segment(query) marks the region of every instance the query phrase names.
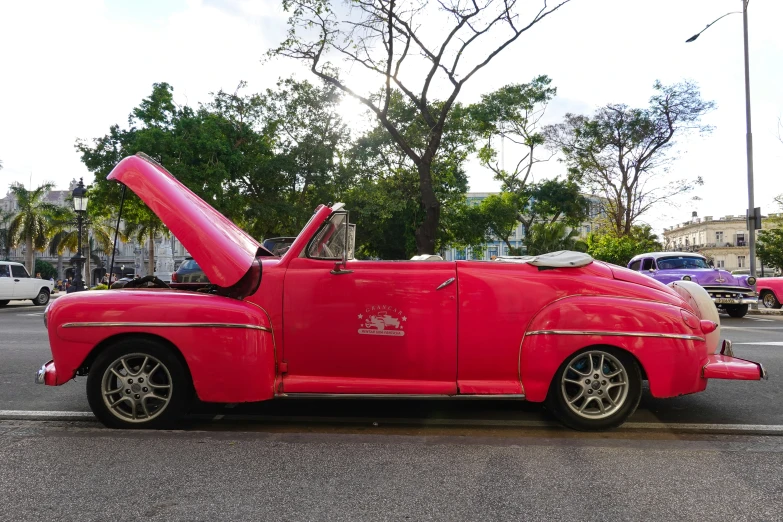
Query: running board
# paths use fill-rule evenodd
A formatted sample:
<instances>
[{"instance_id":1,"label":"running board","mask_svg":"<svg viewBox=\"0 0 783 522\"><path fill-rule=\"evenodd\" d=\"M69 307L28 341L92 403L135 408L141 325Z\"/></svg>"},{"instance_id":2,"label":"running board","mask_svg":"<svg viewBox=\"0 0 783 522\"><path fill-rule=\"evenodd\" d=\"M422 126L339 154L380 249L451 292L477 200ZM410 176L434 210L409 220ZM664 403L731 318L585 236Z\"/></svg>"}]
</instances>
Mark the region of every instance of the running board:
<instances>
[{"instance_id":1,"label":"running board","mask_svg":"<svg viewBox=\"0 0 783 522\"><path fill-rule=\"evenodd\" d=\"M475 400L479 399L488 400L525 400L524 394L507 394L497 395L483 394L461 395L442 395L420 394L355 394L315 393L283 393L275 396L275 398L290 399L376 399L399 400L406 400L410 399L417 400L460 400L471 399Z\"/></svg>"}]
</instances>

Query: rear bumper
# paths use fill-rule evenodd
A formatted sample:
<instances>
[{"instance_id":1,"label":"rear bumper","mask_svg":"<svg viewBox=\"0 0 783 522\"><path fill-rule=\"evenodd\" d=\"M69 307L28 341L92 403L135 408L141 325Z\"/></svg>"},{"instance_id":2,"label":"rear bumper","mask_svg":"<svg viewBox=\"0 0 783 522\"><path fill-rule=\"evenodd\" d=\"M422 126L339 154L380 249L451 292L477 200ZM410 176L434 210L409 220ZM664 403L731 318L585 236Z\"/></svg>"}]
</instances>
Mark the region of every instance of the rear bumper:
<instances>
[{"instance_id":1,"label":"rear bumper","mask_svg":"<svg viewBox=\"0 0 783 522\"><path fill-rule=\"evenodd\" d=\"M54 361L49 361L43 365L36 373L35 382L38 384L43 384L51 386L57 386L57 379L56 370L55 366Z\"/></svg>"},{"instance_id":2,"label":"rear bumper","mask_svg":"<svg viewBox=\"0 0 783 522\"><path fill-rule=\"evenodd\" d=\"M767 373L762 364L734 357L731 341L725 340L719 352L708 356L702 366L702 378L707 379L753 380L768 379Z\"/></svg>"}]
</instances>

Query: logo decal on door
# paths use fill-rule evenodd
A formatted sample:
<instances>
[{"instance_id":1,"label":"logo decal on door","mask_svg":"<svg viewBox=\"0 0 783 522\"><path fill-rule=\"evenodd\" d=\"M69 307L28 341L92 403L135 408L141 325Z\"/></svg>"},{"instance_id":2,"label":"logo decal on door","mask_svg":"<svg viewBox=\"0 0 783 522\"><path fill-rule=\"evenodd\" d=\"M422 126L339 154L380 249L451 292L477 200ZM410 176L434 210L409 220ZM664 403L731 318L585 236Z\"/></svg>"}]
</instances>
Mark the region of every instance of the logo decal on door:
<instances>
[{"instance_id":1,"label":"logo decal on door","mask_svg":"<svg viewBox=\"0 0 783 522\"><path fill-rule=\"evenodd\" d=\"M358 313L359 326L358 333L362 335L370 335L393 336L401 337L405 334L404 330L407 319L402 310L392 306L384 305L374 305L365 307L364 313Z\"/></svg>"}]
</instances>

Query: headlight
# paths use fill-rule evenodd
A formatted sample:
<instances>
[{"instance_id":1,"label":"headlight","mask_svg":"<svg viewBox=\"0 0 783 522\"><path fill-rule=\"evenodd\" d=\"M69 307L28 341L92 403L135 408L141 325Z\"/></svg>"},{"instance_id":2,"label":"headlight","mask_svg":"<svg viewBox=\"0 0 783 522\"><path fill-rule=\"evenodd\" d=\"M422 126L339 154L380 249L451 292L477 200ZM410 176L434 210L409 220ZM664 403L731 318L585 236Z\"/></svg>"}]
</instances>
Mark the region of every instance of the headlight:
<instances>
[{"instance_id":1,"label":"headlight","mask_svg":"<svg viewBox=\"0 0 783 522\"><path fill-rule=\"evenodd\" d=\"M756 278L751 276L752 277L748 277L747 281L748 285L752 286L756 284Z\"/></svg>"},{"instance_id":2,"label":"headlight","mask_svg":"<svg viewBox=\"0 0 783 522\"><path fill-rule=\"evenodd\" d=\"M684 275L681 280L690 281L692 280L691 276L687 275Z\"/></svg>"}]
</instances>

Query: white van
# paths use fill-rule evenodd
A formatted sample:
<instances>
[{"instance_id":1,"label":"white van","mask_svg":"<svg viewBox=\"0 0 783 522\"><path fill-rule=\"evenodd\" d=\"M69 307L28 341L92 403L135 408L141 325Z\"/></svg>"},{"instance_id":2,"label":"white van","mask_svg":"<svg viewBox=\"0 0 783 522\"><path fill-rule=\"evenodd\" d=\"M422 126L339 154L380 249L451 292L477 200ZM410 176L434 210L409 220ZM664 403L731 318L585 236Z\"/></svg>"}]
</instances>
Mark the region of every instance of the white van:
<instances>
[{"instance_id":1,"label":"white van","mask_svg":"<svg viewBox=\"0 0 783 522\"><path fill-rule=\"evenodd\" d=\"M35 305L45 305L49 302L54 283L49 280L45 280L31 277L26 270L23 264L14 262L0 261L0 307L7 305L10 300L32 300Z\"/></svg>"}]
</instances>

